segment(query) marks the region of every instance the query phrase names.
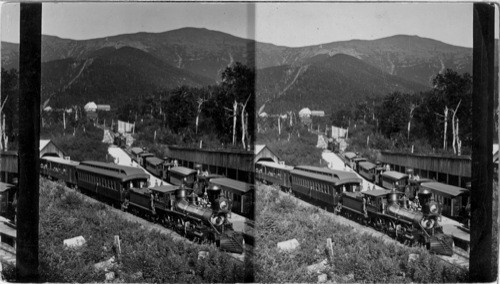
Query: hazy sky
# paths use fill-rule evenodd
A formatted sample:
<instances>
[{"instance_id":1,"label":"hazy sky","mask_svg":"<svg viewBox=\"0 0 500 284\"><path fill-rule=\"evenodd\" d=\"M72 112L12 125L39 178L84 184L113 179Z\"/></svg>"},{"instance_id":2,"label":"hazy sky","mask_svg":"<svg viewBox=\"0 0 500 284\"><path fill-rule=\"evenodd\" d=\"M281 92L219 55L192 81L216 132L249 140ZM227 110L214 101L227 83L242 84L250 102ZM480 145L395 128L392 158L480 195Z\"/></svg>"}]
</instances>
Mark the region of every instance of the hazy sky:
<instances>
[{"instance_id":1,"label":"hazy sky","mask_svg":"<svg viewBox=\"0 0 500 284\"><path fill-rule=\"evenodd\" d=\"M400 34L406 34L432 38L448 43L461 46L472 47L472 4L461 3L433 4L355 3L261 3L255 4L239 3L84 3L43 3L42 33L72 39L88 39L126 33L133 33L141 31L152 32L161 32L186 27L199 27L226 32L239 37L255 39L259 41L288 46L303 46L350 39L375 39ZM2 6L1 37L3 41L19 42L19 5L7 3Z\"/></svg>"}]
</instances>

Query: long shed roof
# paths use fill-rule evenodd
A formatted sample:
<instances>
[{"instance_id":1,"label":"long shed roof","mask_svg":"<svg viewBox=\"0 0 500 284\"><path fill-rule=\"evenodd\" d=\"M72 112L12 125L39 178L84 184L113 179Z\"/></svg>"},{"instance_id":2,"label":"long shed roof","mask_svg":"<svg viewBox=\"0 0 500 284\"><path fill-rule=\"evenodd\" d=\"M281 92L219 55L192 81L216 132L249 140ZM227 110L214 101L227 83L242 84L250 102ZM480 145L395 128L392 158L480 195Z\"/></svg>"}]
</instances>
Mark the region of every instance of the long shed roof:
<instances>
[{"instance_id":1,"label":"long shed roof","mask_svg":"<svg viewBox=\"0 0 500 284\"><path fill-rule=\"evenodd\" d=\"M438 182L425 182L427 183L422 183L421 186L430 190L435 193L449 197L455 197L461 194L466 193L469 191L467 189Z\"/></svg>"},{"instance_id":2,"label":"long shed roof","mask_svg":"<svg viewBox=\"0 0 500 284\"><path fill-rule=\"evenodd\" d=\"M240 193L246 193L250 191L254 190L254 185L236 180L231 179L227 178L216 178L210 180L210 183L213 184L220 186L227 190Z\"/></svg>"}]
</instances>

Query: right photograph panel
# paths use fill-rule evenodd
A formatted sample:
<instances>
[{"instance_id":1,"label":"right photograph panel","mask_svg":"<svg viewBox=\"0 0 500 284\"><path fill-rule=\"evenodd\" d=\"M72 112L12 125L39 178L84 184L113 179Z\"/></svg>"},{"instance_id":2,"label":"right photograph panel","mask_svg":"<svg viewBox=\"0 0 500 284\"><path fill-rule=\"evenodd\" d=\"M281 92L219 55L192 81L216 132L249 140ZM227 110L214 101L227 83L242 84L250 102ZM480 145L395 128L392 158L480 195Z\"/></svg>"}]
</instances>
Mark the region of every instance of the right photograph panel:
<instances>
[{"instance_id":1,"label":"right photograph panel","mask_svg":"<svg viewBox=\"0 0 500 284\"><path fill-rule=\"evenodd\" d=\"M255 176L257 181L256 201L255 282L426 282L469 282L476 277L474 252L485 248L489 249L484 274L497 279L498 141L498 118L495 113L498 103L498 62L494 45L498 37L497 23L488 22L481 9L472 4L334 3L257 3L255 11L256 115ZM482 176L471 167L485 152L489 155L479 163L490 174ZM471 205L478 196L487 197L481 214ZM474 99L481 96L491 99L491 108L485 108ZM472 237L480 223L492 229ZM481 118L473 113L485 112L489 124L478 123ZM487 10L499 14L492 6L485 5ZM486 129L484 139L477 128ZM488 88L476 87L475 81Z\"/></svg>"}]
</instances>

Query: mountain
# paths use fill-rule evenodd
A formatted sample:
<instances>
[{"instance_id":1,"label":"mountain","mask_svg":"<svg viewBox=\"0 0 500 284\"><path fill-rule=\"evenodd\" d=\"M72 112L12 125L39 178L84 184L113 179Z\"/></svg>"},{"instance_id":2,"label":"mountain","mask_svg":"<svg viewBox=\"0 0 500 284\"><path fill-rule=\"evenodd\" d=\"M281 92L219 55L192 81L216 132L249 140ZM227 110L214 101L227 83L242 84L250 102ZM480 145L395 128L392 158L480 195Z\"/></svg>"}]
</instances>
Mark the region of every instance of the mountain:
<instances>
[{"instance_id":1,"label":"mountain","mask_svg":"<svg viewBox=\"0 0 500 284\"><path fill-rule=\"evenodd\" d=\"M293 110L297 111L304 107L323 110L329 113L341 107L355 102L366 97L381 97L391 92L397 91L410 93L427 90L427 86L389 74L350 55L338 54L331 56L323 54L308 59L306 64L299 66L293 66L289 65L262 69L257 74L257 106L266 103L265 112L276 113L282 113L288 110Z\"/></svg>"},{"instance_id":2,"label":"mountain","mask_svg":"<svg viewBox=\"0 0 500 284\"><path fill-rule=\"evenodd\" d=\"M70 58L50 61L42 64L42 101L49 99L50 105L57 107L75 104L84 104L89 101L117 106L129 99L135 99L161 89L169 89L184 85L199 87L215 83L215 81L169 65L150 54L135 48L126 46L117 49L110 47L97 50L80 59Z\"/></svg>"},{"instance_id":3,"label":"mountain","mask_svg":"<svg viewBox=\"0 0 500 284\"><path fill-rule=\"evenodd\" d=\"M343 94L371 94L378 95L391 90L417 91L430 87L433 76L448 68L461 72L472 72L472 49L450 45L439 41L416 36L400 35L374 40L353 40L293 48L258 42L203 28L183 28L160 33L144 33L126 34L86 40L75 40L46 35L42 35L42 58L45 95L59 92L70 98L79 96L108 98L109 94L119 95L124 94L128 97L139 96L159 87L174 87L184 84L195 86L210 84L220 81L221 71L232 63L238 61L257 68L258 88L263 91L258 97L259 102L271 101L296 101L296 97L323 97L328 101L326 93L337 98L333 101L345 101ZM18 59L18 44L2 43L2 62L6 68L16 67Z\"/></svg>"},{"instance_id":4,"label":"mountain","mask_svg":"<svg viewBox=\"0 0 500 284\"><path fill-rule=\"evenodd\" d=\"M376 40L354 40L338 42L295 48L285 48L277 46L257 45L256 63L259 69L273 66L286 65L298 66L302 65L312 58L318 55L325 55L332 56L338 54L345 54L355 57L392 75L396 75L405 79L431 86L431 78L448 67L460 73L467 72L472 73L472 49L450 45L439 41L415 36L398 35Z\"/></svg>"}]
</instances>

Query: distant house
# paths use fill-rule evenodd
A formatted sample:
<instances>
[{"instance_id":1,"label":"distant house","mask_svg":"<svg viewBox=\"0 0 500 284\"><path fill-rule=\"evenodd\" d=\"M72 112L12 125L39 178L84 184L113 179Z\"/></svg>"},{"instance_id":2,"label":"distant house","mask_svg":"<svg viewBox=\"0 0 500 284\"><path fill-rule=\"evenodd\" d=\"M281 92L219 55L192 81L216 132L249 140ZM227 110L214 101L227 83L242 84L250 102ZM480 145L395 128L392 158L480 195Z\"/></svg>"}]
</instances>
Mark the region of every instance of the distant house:
<instances>
[{"instance_id":1,"label":"distant house","mask_svg":"<svg viewBox=\"0 0 500 284\"><path fill-rule=\"evenodd\" d=\"M84 107L85 112L89 113L90 112L96 112L97 110L97 105L93 102L88 102Z\"/></svg>"},{"instance_id":2,"label":"distant house","mask_svg":"<svg viewBox=\"0 0 500 284\"><path fill-rule=\"evenodd\" d=\"M111 109L110 105L97 105L96 107L97 111L110 111Z\"/></svg>"},{"instance_id":3,"label":"distant house","mask_svg":"<svg viewBox=\"0 0 500 284\"><path fill-rule=\"evenodd\" d=\"M310 115L314 117L323 117L325 116L325 112L324 111L320 111L314 110L316 111L311 111Z\"/></svg>"}]
</instances>

